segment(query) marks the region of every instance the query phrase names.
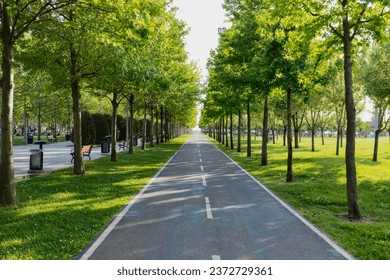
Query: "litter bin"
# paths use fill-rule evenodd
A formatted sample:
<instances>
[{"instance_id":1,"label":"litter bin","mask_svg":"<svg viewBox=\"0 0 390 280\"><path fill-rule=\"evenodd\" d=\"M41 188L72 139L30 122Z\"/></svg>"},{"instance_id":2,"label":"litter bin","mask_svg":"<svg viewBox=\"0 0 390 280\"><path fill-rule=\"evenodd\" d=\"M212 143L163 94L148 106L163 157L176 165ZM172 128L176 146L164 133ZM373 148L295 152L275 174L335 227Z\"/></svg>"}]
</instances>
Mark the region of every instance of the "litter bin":
<instances>
[{"instance_id":1,"label":"litter bin","mask_svg":"<svg viewBox=\"0 0 390 280\"><path fill-rule=\"evenodd\" d=\"M133 138L133 145L134 147L138 146L138 139L137 138Z\"/></svg>"},{"instance_id":2,"label":"litter bin","mask_svg":"<svg viewBox=\"0 0 390 280\"><path fill-rule=\"evenodd\" d=\"M33 134L28 134L27 137L27 143L29 144L33 144Z\"/></svg>"},{"instance_id":3,"label":"litter bin","mask_svg":"<svg viewBox=\"0 0 390 280\"><path fill-rule=\"evenodd\" d=\"M101 153L110 153L110 144L107 140L107 139L103 140L101 142Z\"/></svg>"},{"instance_id":4,"label":"litter bin","mask_svg":"<svg viewBox=\"0 0 390 280\"><path fill-rule=\"evenodd\" d=\"M65 140L68 141L70 141L71 137L70 138L70 134L66 134L65 136Z\"/></svg>"},{"instance_id":5,"label":"litter bin","mask_svg":"<svg viewBox=\"0 0 390 280\"><path fill-rule=\"evenodd\" d=\"M30 152L31 152L30 156L29 169L29 173L40 172L42 172L43 168L43 151L39 149L31 149Z\"/></svg>"}]
</instances>

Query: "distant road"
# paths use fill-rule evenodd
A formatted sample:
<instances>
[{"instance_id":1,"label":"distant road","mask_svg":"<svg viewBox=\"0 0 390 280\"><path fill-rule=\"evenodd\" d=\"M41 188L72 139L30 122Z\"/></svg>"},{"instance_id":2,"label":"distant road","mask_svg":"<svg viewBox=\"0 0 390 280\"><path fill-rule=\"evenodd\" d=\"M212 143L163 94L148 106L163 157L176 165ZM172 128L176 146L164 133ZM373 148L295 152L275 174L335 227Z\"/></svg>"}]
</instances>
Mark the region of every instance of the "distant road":
<instances>
[{"instance_id":1,"label":"distant road","mask_svg":"<svg viewBox=\"0 0 390 280\"><path fill-rule=\"evenodd\" d=\"M222 259L226 260L243 259L323 259L350 259L350 255L339 247L276 197L240 168L201 134L196 132L167 164L150 185L119 214L117 218L79 258L84 259L114 259L163 260Z\"/></svg>"}]
</instances>

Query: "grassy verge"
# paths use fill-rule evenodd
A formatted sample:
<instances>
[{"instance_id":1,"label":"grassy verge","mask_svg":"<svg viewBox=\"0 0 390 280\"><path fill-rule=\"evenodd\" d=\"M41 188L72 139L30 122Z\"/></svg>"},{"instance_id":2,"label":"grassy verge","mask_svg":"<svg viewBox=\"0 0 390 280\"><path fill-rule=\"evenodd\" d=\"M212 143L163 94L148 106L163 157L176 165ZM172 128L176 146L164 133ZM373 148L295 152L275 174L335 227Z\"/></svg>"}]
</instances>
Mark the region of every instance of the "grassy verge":
<instances>
[{"instance_id":1,"label":"grassy verge","mask_svg":"<svg viewBox=\"0 0 390 280\"><path fill-rule=\"evenodd\" d=\"M17 191L20 202L17 206L6 208L0 208L0 259L42 259L55 260L72 259L80 253L97 235L123 206L134 196L181 146L189 136L184 136L145 151L138 150L132 155L125 153L119 153L117 162L113 163L106 157L86 163L87 176L72 176L72 169L63 169L44 176L38 177L17 183Z\"/></svg>"},{"instance_id":2,"label":"grassy verge","mask_svg":"<svg viewBox=\"0 0 390 280\"><path fill-rule=\"evenodd\" d=\"M246 152L238 153L220 144L219 147L243 167L327 234L358 259L390 259L390 145L388 137L380 138L379 159L377 163L371 161L373 146L373 139L357 139L356 158L360 200L362 210L368 221L358 223L346 221L339 217L347 213L346 199L344 149L342 149L340 157L335 155L335 138L327 138L325 146L320 145L320 139L317 139L317 152L311 152L310 138L303 138L300 149L294 149L294 167L295 183L285 183L286 173L286 147L282 147L282 139L277 140L275 144L269 143L269 165L265 167L260 166L260 141L255 141L253 145L253 153L252 158L246 158ZM246 151L245 145L242 150Z\"/></svg>"}]
</instances>

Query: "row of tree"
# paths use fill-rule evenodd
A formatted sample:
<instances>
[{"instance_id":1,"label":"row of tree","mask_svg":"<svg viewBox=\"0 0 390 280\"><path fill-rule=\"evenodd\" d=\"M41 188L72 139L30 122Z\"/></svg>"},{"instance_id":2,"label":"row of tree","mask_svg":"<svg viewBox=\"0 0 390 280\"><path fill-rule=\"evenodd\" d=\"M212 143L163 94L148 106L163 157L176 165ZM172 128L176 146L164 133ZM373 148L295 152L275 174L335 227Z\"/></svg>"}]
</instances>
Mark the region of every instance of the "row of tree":
<instances>
[{"instance_id":1,"label":"row of tree","mask_svg":"<svg viewBox=\"0 0 390 280\"><path fill-rule=\"evenodd\" d=\"M221 34L219 45L211 54L209 65L209 80L203 112L203 127L218 122L227 132L229 120L232 133L234 119L238 119L238 127L242 127L242 118L245 113L247 121L247 132L252 130L252 109L254 104L263 103L262 144L261 165L268 165L267 145L269 128L275 118L282 120L287 136L287 182L293 182L293 132L298 146L297 133L305 121L313 136L312 147L314 152L314 133L317 128L325 129L329 118L336 119L338 140L342 135L346 123L346 179L348 210L348 217L355 219L362 218L358 195L355 155L356 120L359 96L370 95L379 111L379 123L378 134L385 129L389 121L387 113L390 105L389 91L390 83L388 74L389 66L384 62L389 59L388 44L383 43L389 38L389 18L390 8L387 1L319 1L281 0L276 2L268 0L225 0L224 6L230 18L232 26ZM251 137L247 137L247 155L251 157ZM378 69L382 69L381 78L377 77ZM353 69L359 69L358 75L353 75ZM240 147L240 129L238 134L238 147ZM230 144L233 149L233 138L231 134ZM374 46L367 52L368 46ZM353 60L358 62L353 65Z\"/></svg>"},{"instance_id":2,"label":"row of tree","mask_svg":"<svg viewBox=\"0 0 390 280\"><path fill-rule=\"evenodd\" d=\"M38 1L22 0L20 1L1 1L2 73L0 188L0 205L5 206L15 204L17 200L14 175L12 144L14 117L14 104L22 104L25 120L29 106L46 108L50 106L52 114L72 116L75 155L74 166L74 174L81 175L87 174L82 159L82 111L92 104L97 104L96 100L108 99L110 105L112 145L111 161L116 161L115 143L118 111L126 104L129 114L129 126L127 139L133 139L134 116L139 108L143 119L143 137L146 138L148 117L153 124L157 119L166 123L156 126L168 133L168 124L173 128L194 125L196 117L196 104L198 92L199 72L194 63L188 62L183 40L187 31L185 24L176 18L176 11L171 5L169 1L161 0L130 1L126 0L50 0ZM36 92L39 98L30 98L30 92ZM14 102L14 91L18 100ZM40 98L48 95L52 98ZM100 108L94 108L98 113Z\"/></svg>"}]
</instances>

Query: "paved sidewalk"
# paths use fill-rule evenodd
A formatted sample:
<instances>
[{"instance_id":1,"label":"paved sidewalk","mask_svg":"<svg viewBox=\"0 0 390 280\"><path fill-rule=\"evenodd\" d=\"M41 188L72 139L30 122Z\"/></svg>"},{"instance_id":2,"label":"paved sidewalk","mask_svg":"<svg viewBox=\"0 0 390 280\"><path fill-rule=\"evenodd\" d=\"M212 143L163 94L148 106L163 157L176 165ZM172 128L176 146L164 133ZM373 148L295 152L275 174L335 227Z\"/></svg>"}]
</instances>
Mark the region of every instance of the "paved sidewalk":
<instances>
[{"instance_id":1,"label":"paved sidewalk","mask_svg":"<svg viewBox=\"0 0 390 280\"><path fill-rule=\"evenodd\" d=\"M70 152L73 147L73 143L69 141L65 142L62 142L43 145L43 172L50 172L55 170L72 166ZM14 162L15 174L16 180L20 180L32 175L28 173L29 167L30 154L31 154L30 150L35 149L39 149L39 145L33 144L21 146L14 146ZM91 153L91 158L92 160L109 155L110 154L102 154L100 146L94 146ZM84 160L88 161L88 157L84 157Z\"/></svg>"}]
</instances>

